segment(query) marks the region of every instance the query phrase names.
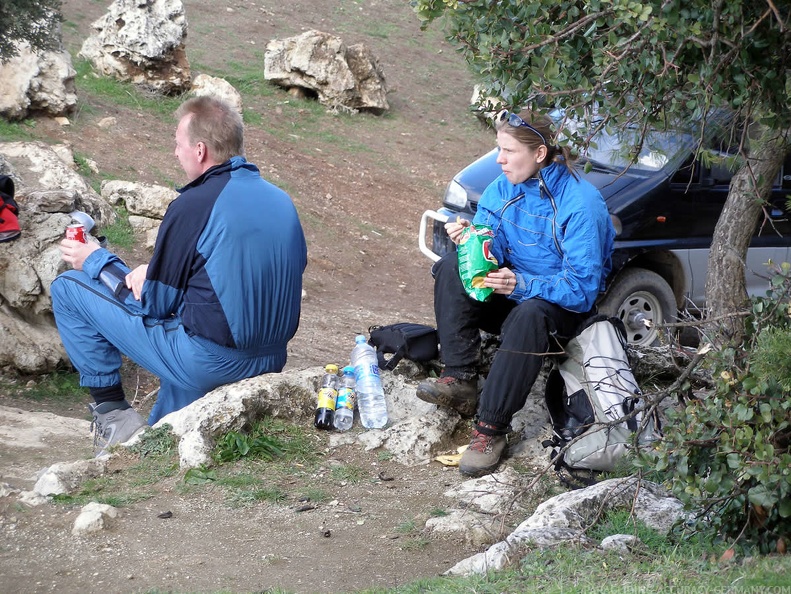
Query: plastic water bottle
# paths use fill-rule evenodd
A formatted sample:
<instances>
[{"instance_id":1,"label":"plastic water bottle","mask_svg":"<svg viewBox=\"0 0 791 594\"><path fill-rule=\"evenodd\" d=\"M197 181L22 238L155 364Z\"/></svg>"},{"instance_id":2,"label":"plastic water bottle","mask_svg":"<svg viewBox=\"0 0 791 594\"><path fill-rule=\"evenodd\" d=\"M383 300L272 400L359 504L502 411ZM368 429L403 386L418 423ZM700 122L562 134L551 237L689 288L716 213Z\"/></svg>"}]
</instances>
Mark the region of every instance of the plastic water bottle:
<instances>
[{"instance_id":1,"label":"plastic water bottle","mask_svg":"<svg viewBox=\"0 0 791 594\"><path fill-rule=\"evenodd\" d=\"M355 401L355 384L354 367L350 366L343 367L343 374L340 379L340 384L337 397L333 423L335 428L340 431L345 431L351 428L353 424L353 413Z\"/></svg>"},{"instance_id":2,"label":"plastic water bottle","mask_svg":"<svg viewBox=\"0 0 791 594\"><path fill-rule=\"evenodd\" d=\"M321 387L318 393L316 415L315 414L314 426L318 429L332 429L334 413L337 395L338 375L338 369L337 365L331 364L325 365L325 373L322 378Z\"/></svg>"},{"instance_id":3,"label":"plastic water bottle","mask_svg":"<svg viewBox=\"0 0 791 594\"><path fill-rule=\"evenodd\" d=\"M367 342L365 336L359 334L356 339L356 345L351 352L351 362L354 369L356 383L357 401L362 425L366 428L383 428L387 423L388 417L385 397L380 377L376 352Z\"/></svg>"}]
</instances>

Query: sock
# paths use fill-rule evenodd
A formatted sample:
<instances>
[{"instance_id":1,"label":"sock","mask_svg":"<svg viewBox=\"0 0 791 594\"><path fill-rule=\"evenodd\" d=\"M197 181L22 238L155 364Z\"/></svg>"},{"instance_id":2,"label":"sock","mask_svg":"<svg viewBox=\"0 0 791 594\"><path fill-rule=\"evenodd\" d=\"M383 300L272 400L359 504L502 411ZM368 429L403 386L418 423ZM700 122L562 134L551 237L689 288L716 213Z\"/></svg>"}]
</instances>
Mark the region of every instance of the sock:
<instances>
[{"instance_id":1,"label":"sock","mask_svg":"<svg viewBox=\"0 0 791 594\"><path fill-rule=\"evenodd\" d=\"M117 403L120 405L125 402L125 394L120 383L112 386L104 387L90 387L89 389L92 397L97 405L109 402ZM109 406L104 408L111 409L111 407Z\"/></svg>"}]
</instances>

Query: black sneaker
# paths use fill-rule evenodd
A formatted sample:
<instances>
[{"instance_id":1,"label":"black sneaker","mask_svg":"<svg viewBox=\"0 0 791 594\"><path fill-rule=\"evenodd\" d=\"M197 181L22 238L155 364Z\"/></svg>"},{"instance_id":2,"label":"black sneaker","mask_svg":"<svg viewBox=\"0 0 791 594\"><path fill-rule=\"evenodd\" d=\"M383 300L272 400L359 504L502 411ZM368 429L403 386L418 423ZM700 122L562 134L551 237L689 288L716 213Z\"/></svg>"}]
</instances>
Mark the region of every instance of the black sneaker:
<instances>
[{"instance_id":1,"label":"black sneaker","mask_svg":"<svg viewBox=\"0 0 791 594\"><path fill-rule=\"evenodd\" d=\"M149 426L145 421L125 400L121 402L107 402L100 404L89 404L88 407L93 416L93 420L91 424L91 429L94 433L94 444L96 458L108 454L110 449L113 445L125 443Z\"/></svg>"},{"instance_id":2,"label":"black sneaker","mask_svg":"<svg viewBox=\"0 0 791 594\"><path fill-rule=\"evenodd\" d=\"M418 386L416 392L417 397L424 401L454 409L463 417L470 418L476 414L478 402L477 385L477 380L461 380L454 377L447 376L434 380L424 380Z\"/></svg>"}]
</instances>

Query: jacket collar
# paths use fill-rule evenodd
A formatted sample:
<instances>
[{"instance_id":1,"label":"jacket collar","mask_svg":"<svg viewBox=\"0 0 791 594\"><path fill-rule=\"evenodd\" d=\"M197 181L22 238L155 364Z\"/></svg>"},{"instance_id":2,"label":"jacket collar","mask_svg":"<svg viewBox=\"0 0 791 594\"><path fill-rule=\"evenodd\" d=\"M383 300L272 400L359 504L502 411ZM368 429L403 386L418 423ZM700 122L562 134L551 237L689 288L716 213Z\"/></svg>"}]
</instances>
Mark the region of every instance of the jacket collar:
<instances>
[{"instance_id":1,"label":"jacket collar","mask_svg":"<svg viewBox=\"0 0 791 594\"><path fill-rule=\"evenodd\" d=\"M177 192L182 193L187 190L203 184L208 178L228 172L243 168L258 171L254 164L248 163L244 157L240 156L235 156L227 161L218 165L211 167L202 174L181 188L176 188Z\"/></svg>"}]
</instances>

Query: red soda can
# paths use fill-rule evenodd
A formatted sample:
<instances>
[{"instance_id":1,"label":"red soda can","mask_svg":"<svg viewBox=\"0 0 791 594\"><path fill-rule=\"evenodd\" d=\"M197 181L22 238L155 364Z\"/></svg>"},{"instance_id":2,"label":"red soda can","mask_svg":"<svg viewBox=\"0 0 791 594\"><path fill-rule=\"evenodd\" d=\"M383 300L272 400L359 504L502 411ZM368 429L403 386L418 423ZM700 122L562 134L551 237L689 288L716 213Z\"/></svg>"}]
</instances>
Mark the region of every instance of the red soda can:
<instances>
[{"instance_id":1,"label":"red soda can","mask_svg":"<svg viewBox=\"0 0 791 594\"><path fill-rule=\"evenodd\" d=\"M66 228L65 238L78 241L83 243L87 243L87 239L85 233L84 226L81 224L74 223L76 224L69 224Z\"/></svg>"}]
</instances>

